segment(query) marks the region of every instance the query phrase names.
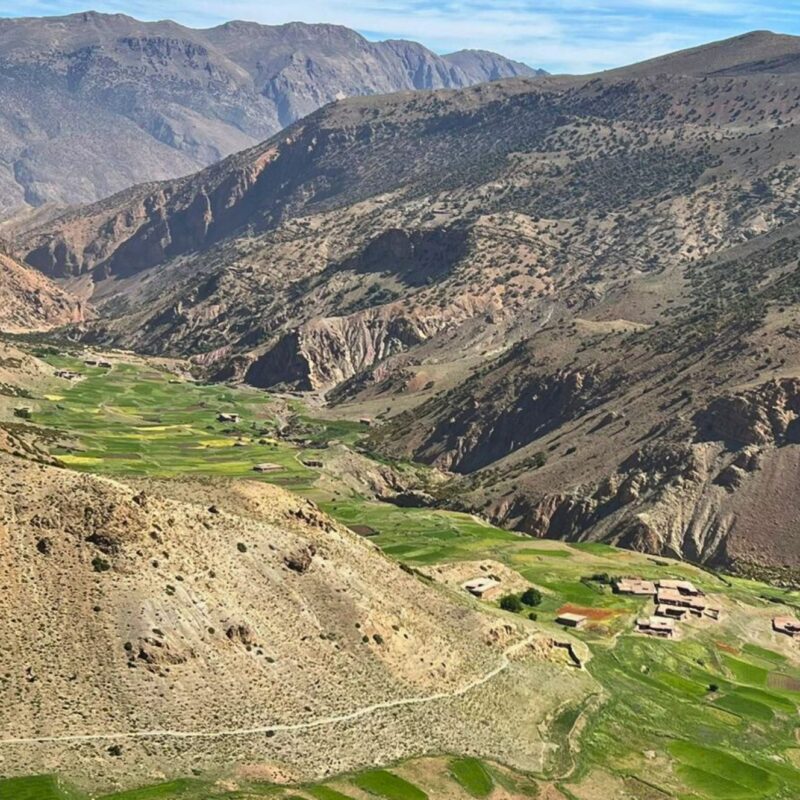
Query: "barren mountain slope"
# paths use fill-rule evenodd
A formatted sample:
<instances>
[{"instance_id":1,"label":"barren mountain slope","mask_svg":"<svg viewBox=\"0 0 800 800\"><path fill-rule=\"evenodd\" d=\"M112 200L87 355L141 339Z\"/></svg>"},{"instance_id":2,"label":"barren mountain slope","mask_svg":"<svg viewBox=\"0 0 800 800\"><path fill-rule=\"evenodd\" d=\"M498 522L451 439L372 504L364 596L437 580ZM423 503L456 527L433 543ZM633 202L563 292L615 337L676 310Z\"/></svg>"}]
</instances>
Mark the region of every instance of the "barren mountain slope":
<instances>
[{"instance_id":1,"label":"barren mountain slope","mask_svg":"<svg viewBox=\"0 0 800 800\"><path fill-rule=\"evenodd\" d=\"M0 156L1 215L50 202L63 204L92 201L136 183L186 174L266 137L322 105L340 97L412 89L466 86L473 82L534 73L529 67L490 53L471 51L440 57L414 42L370 42L342 26L291 24L273 27L235 21L209 30L193 30L169 21L143 22L124 16L88 12L64 17L0 19Z\"/></svg>"},{"instance_id":2,"label":"barren mountain slope","mask_svg":"<svg viewBox=\"0 0 800 800\"><path fill-rule=\"evenodd\" d=\"M467 704L483 718L480 747L530 766L542 756L542 742L528 735L515 740L518 723L507 723L515 691L496 695L498 683L479 688L482 678L504 664L503 651L524 637L500 622L453 603L383 557L372 545L330 521L307 502L265 484L249 481L216 486L150 483L136 487L0 456L1 486L0 620L5 642L0 658L5 701L0 744L4 772L58 769L86 786L110 786L202 770L228 769L238 763L291 763L296 778L336 773L431 748L450 751L479 744L459 720ZM562 675L565 688L542 691L541 707L531 703L519 724L530 725L559 698L579 690L580 679ZM540 665L547 644L518 648L517 659ZM440 696L439 700L406 704L403 699Z\"/></svg>"},{"instance_id":3,"label":"barren mountain slope","mask_svg":"<svg viewBox=\"0 0 800 800\"><path fill-rule=\"evenodd\" d=\"M344 101L304 119L278 137L182 181L139 187L29 232L16 245L29 262L54 277L91 273L109 322L97 337L152 350L192 353L259 384L294 383L301 387L328 389L395 353L441 338L444 348L481 341L477 354L530 334L547 317L593 304L603 295L626 291L629 282L782 225L795 214L797 115L800 82L755 78L671 78L509 81L457 92Z\"/></svg>"},{"instance_id":4,"label":"barren mountain slope","mask_svg":"<svg viewBox=\"0 0 800 800\"><path fill-rule=\"evenodd\" d=\"M622 73L630 75L652 75L664 73L702 76L707 75L767 73L774 74L792 74L800 72L800 37L777 34L767 31L754 31L743 35L651 59L632 66L610 71L606 74Z\"/></svg>"},{"instance_id":5,"label":"barren mountain slope","mask_svg":"<svg viewBox=\"0 0 800 800\"><path fill-rule=\"evenodd\" d=\"M796 582L800 576L800 544L796 523L800 513L795 486L800 453L800 349L796 335L798 310L797 229L796 224L718 257L663 275L660 280L681 289L656 293L669 310L653 326L637 324L620 315L633 310L630 296L606 299L584 314L565 318L482 367L455 389L393 420L375 434L377 445L395 455L408 455L464 474L448 492L466 507L478 508L502 523L539 536L576 539L600 539L644 551L676 555L749 574Z\"/></svg>"},{"instance_id":6,"label":"barren mountain slope","mask_svg":"<svg viewBox=\"0 0 800 800\"><path fill-rule=\"evenodd\" d=\"M0 241L0 331L15 333L44 330L59 326L80 322L84 319L85 311L80 301L58 287L39 272L19 262L7 254L5 246Z\"/></svg>"},{"instance_id":7,"label":"barren mountain slope","mask_svg":"<svg viewBox=\"0 0 800 800\"><path fill-rule=\"evenodd\" d=\"M315 113L271 140L183 181L144 186L69 214L18 239L19 253L50 275L91 282L104 319L88 332L91 340L161 353L188 353L213 376L324 392L354 413L385 416L424 404L410 427L402 416L386 438L393 450L478 476L453 490L472 507L483 507L510 525L550 536L599 536L721 563L792 565L797 554L748 544L778 537L794 513L788 508L755 533L734 506L734 487L713 483L736 449L715 435L703 445L698 422L676 423L678 412L692 416L755 384L798 376L793 344L799 169L800 77L756 72L742 76L650 75L503 81L459 91L345 100ZM680 476L670 464L689 464L703 453L709 464L668 510L642 517ZM600 422L590 417L606 405L621 429L600 425L591 454L565 435L561 451L550 437ZM641 502L616 515L618 488L634 470L646 483ZM692 396L668 403L662 380ZM735 358L767 347L763 363ZM763 445L793 447L782 432Z\"/></svg>"}]
</instances>

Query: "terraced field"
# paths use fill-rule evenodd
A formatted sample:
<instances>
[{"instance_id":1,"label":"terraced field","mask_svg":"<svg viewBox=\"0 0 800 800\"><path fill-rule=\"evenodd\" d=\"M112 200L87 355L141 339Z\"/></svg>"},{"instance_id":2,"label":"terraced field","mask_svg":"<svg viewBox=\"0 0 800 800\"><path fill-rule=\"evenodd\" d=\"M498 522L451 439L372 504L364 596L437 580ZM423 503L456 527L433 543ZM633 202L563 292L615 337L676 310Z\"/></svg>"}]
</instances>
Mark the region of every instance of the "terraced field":
<instances>
[{"instance_id":1,"label":"terraced field","mask_svg":"<svg viewBox=\"0 0 800 800\"><path fill-rule=\"evenodd\" d=\"M61 432L55 455L74 469L112 474L171 476L191 473L271 481L313 498L342 523L364 530L388 555L429 576L437 565L461 563L477 570L482 561L496 562L542 592L542 601L535 609L536 625L558 637L564 634L554 621L560 610L579 610L591 619L575 633L592 651L587 667L601 689L601 701L566 709L551 723L551 737L560 743L544 773L532 779L474 759L429 759L343 778L325 786L284 788L243 783L234 791L190 780L113 796L115 800L250 798L264 796L344 800L423 800L427 797L490 797L509 782L523 795L554 781L562 795L573 800L626 797L649 799L733 800L800 797L798 710L800 703L800 651L793 641L770 631L771 616L800 609L800 594L751 581L712 574L689 564L641 555L594 543L571 545L554 541L529 539L491 526L471 516L434 509L401 508L344 492L334 495L319 488L320 471L301 462L324 458L329 441L356 443L364 428L356 423L327 422L310 417L297 402L245 389L188 383L143 362L116 362L111 369L85 365L79 359L49 356L53 368L73 369L84 375L55 394L30 400L32 424ZM681 636L675 641L652 640L632 633L633 619L652 608L650 601L615 595L610 588L611 577L625 575L684 578L697 583L722 610L720 622L706 620L681 623ZM76 800L75 795L50 778L0 782L0 800ZM251 467L266 461L280 466L272 472L257 475ZM237 423L217 422L219 412L240 415ZM499 615L496 600L486 605Z\"/></svg>"},{"instance_id":2,"label":"terraced field","mask_svg":"<svg viewBox=\"0 0 800 800\"><path fill-rule=\"evenodd\" d=\"M334 439L351 441L362 426L340 422L307 421L298 414L306 448L277 439L279 424L267 396L260 392L217 385L201 385L177 379L171 373L139 363L116 362L111 369L86 365L80 359L50 355L47 360L54 368L74 371L84 377L64 386L63 392L40 398L33 418L37 424L64 432L66 438L74 439L74 446L53 451L65 465L81 470L101 473L168 477L190 474L256 478L252 467L265 462L275 466L268 480L299 492L309 492L317 477L315 470L303 465L302 459L320 457L315 445ZM234 423L217 421L220 414L236 414L240 418Z\"/></svg>"},{"instance_id":3,"label":"terraced field","mask_svg":"<svg viewBox=\"0 0 800 800\"><path fill-rule=\"evenodd\" d=\"M341 776L331 783L287 787L248 780L238 781L235 789L196 779L173 781L111 795L104 795L90 800L256 800L267 797L283 800L368 800L375 797L384 800L425 800L429 797L442 797L448 800L464 800L487 797L497 787L515 792L522 797L537 797L537 787L532 780L503 766L474 759L439 757L412 760L386 769L368 770L358 774ZM89 800L50 776L0 780L0 800Z\"/></svg>"}]
</instances>

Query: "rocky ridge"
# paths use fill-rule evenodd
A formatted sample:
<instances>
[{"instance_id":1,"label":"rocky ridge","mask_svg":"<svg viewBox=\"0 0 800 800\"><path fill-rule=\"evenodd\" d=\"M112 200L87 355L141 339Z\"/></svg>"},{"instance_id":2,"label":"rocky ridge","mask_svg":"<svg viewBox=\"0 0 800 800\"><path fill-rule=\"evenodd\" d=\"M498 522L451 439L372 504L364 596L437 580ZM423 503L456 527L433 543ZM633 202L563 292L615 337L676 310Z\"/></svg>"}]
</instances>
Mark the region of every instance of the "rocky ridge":
<instances>
[{"instance_id":1,"label":"rocky ridge","mask_svg":"<svg viewBox=\"0 0 800 800\"><path fill-rule=\"evenodd\" d=\"M5 166L0 171L0 214L6 216L44 205L94 201L136 183L185 175L267 137L323 105L346 96L416 89L457 88L481 81L536 73L529 67L491 53L471 50L440 57L417 43L401 41L371 42L343 26L292 23L274 27L235 21L207 30L190 29L170 21L143 22L124 15L87 12L60 17L0 19L0 155Z\"/></svg>"},{"instance_id":2,"label":"rocky ridge","mask_svg":"<svg viewBox=\"0 0 800 800\"><path fill-rule=\"evenodd\" d=\"M612 75L503 81L463 90L348 99L319 110L269 141L182 181L139 187L22 233L16 250L49 274L90 285L102 318L86 331L91 342L190 357L209 377L325 393L346 412L391 421L375 434L375 446L459 473L446 498L538 535L606 539L748 569L759 533L720 520L762 471L739 475L737 432L703 426L724 398L745 396L755 386L797 378L800 362L794 322L797 308L799 78L752 61L773 39L758 35L708 46L706 70L698 53L678 54L669 61L670 74L640 64ZM760 437L768 443L763 475L794 451L793 434L767 407L758 413ZM781 557L762 547L762 566L792 565L795 552ZM783 510L766 526L765 537L784 528Z\"/></svg>"}]
</instances>

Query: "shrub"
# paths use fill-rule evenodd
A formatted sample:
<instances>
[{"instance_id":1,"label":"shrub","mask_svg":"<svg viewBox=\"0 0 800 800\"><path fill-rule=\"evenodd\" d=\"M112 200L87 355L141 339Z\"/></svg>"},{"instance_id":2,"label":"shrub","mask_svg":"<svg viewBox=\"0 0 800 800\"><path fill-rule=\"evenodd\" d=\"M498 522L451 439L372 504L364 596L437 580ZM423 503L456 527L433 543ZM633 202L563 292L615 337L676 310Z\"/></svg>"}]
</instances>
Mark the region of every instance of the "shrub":
<instances>
[{"instance_id":1,"label":"shrub","mask_svg":"<svg viewBox=\"0 0 800 800\"><path fill-rule=\"evenodd\" d=\"M527 606L538 606L542 601L542 595L540 591L533 587L529 587L524 591L520 597L521 603Z\"/></svg>"},{"instance_id":2,"label":"shrub","mask_svg":"<svg viewBox=\"0 0 800 800\"><path fill-rule=\"evenodd\" d=\"M522 602L518 596L514 594L509 594L503 596L500 600L500 608L513 613L519 613L523 608Z\"/></svg>"},{"instance_id":3,"label":"shrub","mask_svg":"<svg viewBox=\"0 0 800 800\"><path fill-rule=\"evenodd\" d=\"M111 566L109 562L99 556L95 556L92 561L93 569L97 572L104 572L110 570Z\"/></svg>"}]
</instances>

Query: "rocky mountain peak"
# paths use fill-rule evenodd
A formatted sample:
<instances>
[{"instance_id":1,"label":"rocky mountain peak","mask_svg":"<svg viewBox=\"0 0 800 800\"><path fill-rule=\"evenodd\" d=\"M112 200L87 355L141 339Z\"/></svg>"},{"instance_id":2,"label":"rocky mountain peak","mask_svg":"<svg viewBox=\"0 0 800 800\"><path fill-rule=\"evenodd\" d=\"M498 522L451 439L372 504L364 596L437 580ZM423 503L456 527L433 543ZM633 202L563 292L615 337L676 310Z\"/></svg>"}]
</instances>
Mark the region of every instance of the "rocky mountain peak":
<instances>
[{"instance_id":1,"label":"rocky mountain peak","mask_svg":"<svg viewBox=\"0 0 800 800\"><path fill-rule=\"evenodd\" d=\"M354 31L338 25L293 23L273 27L238 20L200 31L169 21L143 22L124 15L87 12L60 17L0 19L0 139L0 216L10 216L47 203L70 204L94 201L134 184L182 176L263 140L317 108L342 97L434 88L460 88L482 80L534 74L533 70L499 56L461 54L456 63L412 42L370 42Z\"/></svg>"}]
</instances>

